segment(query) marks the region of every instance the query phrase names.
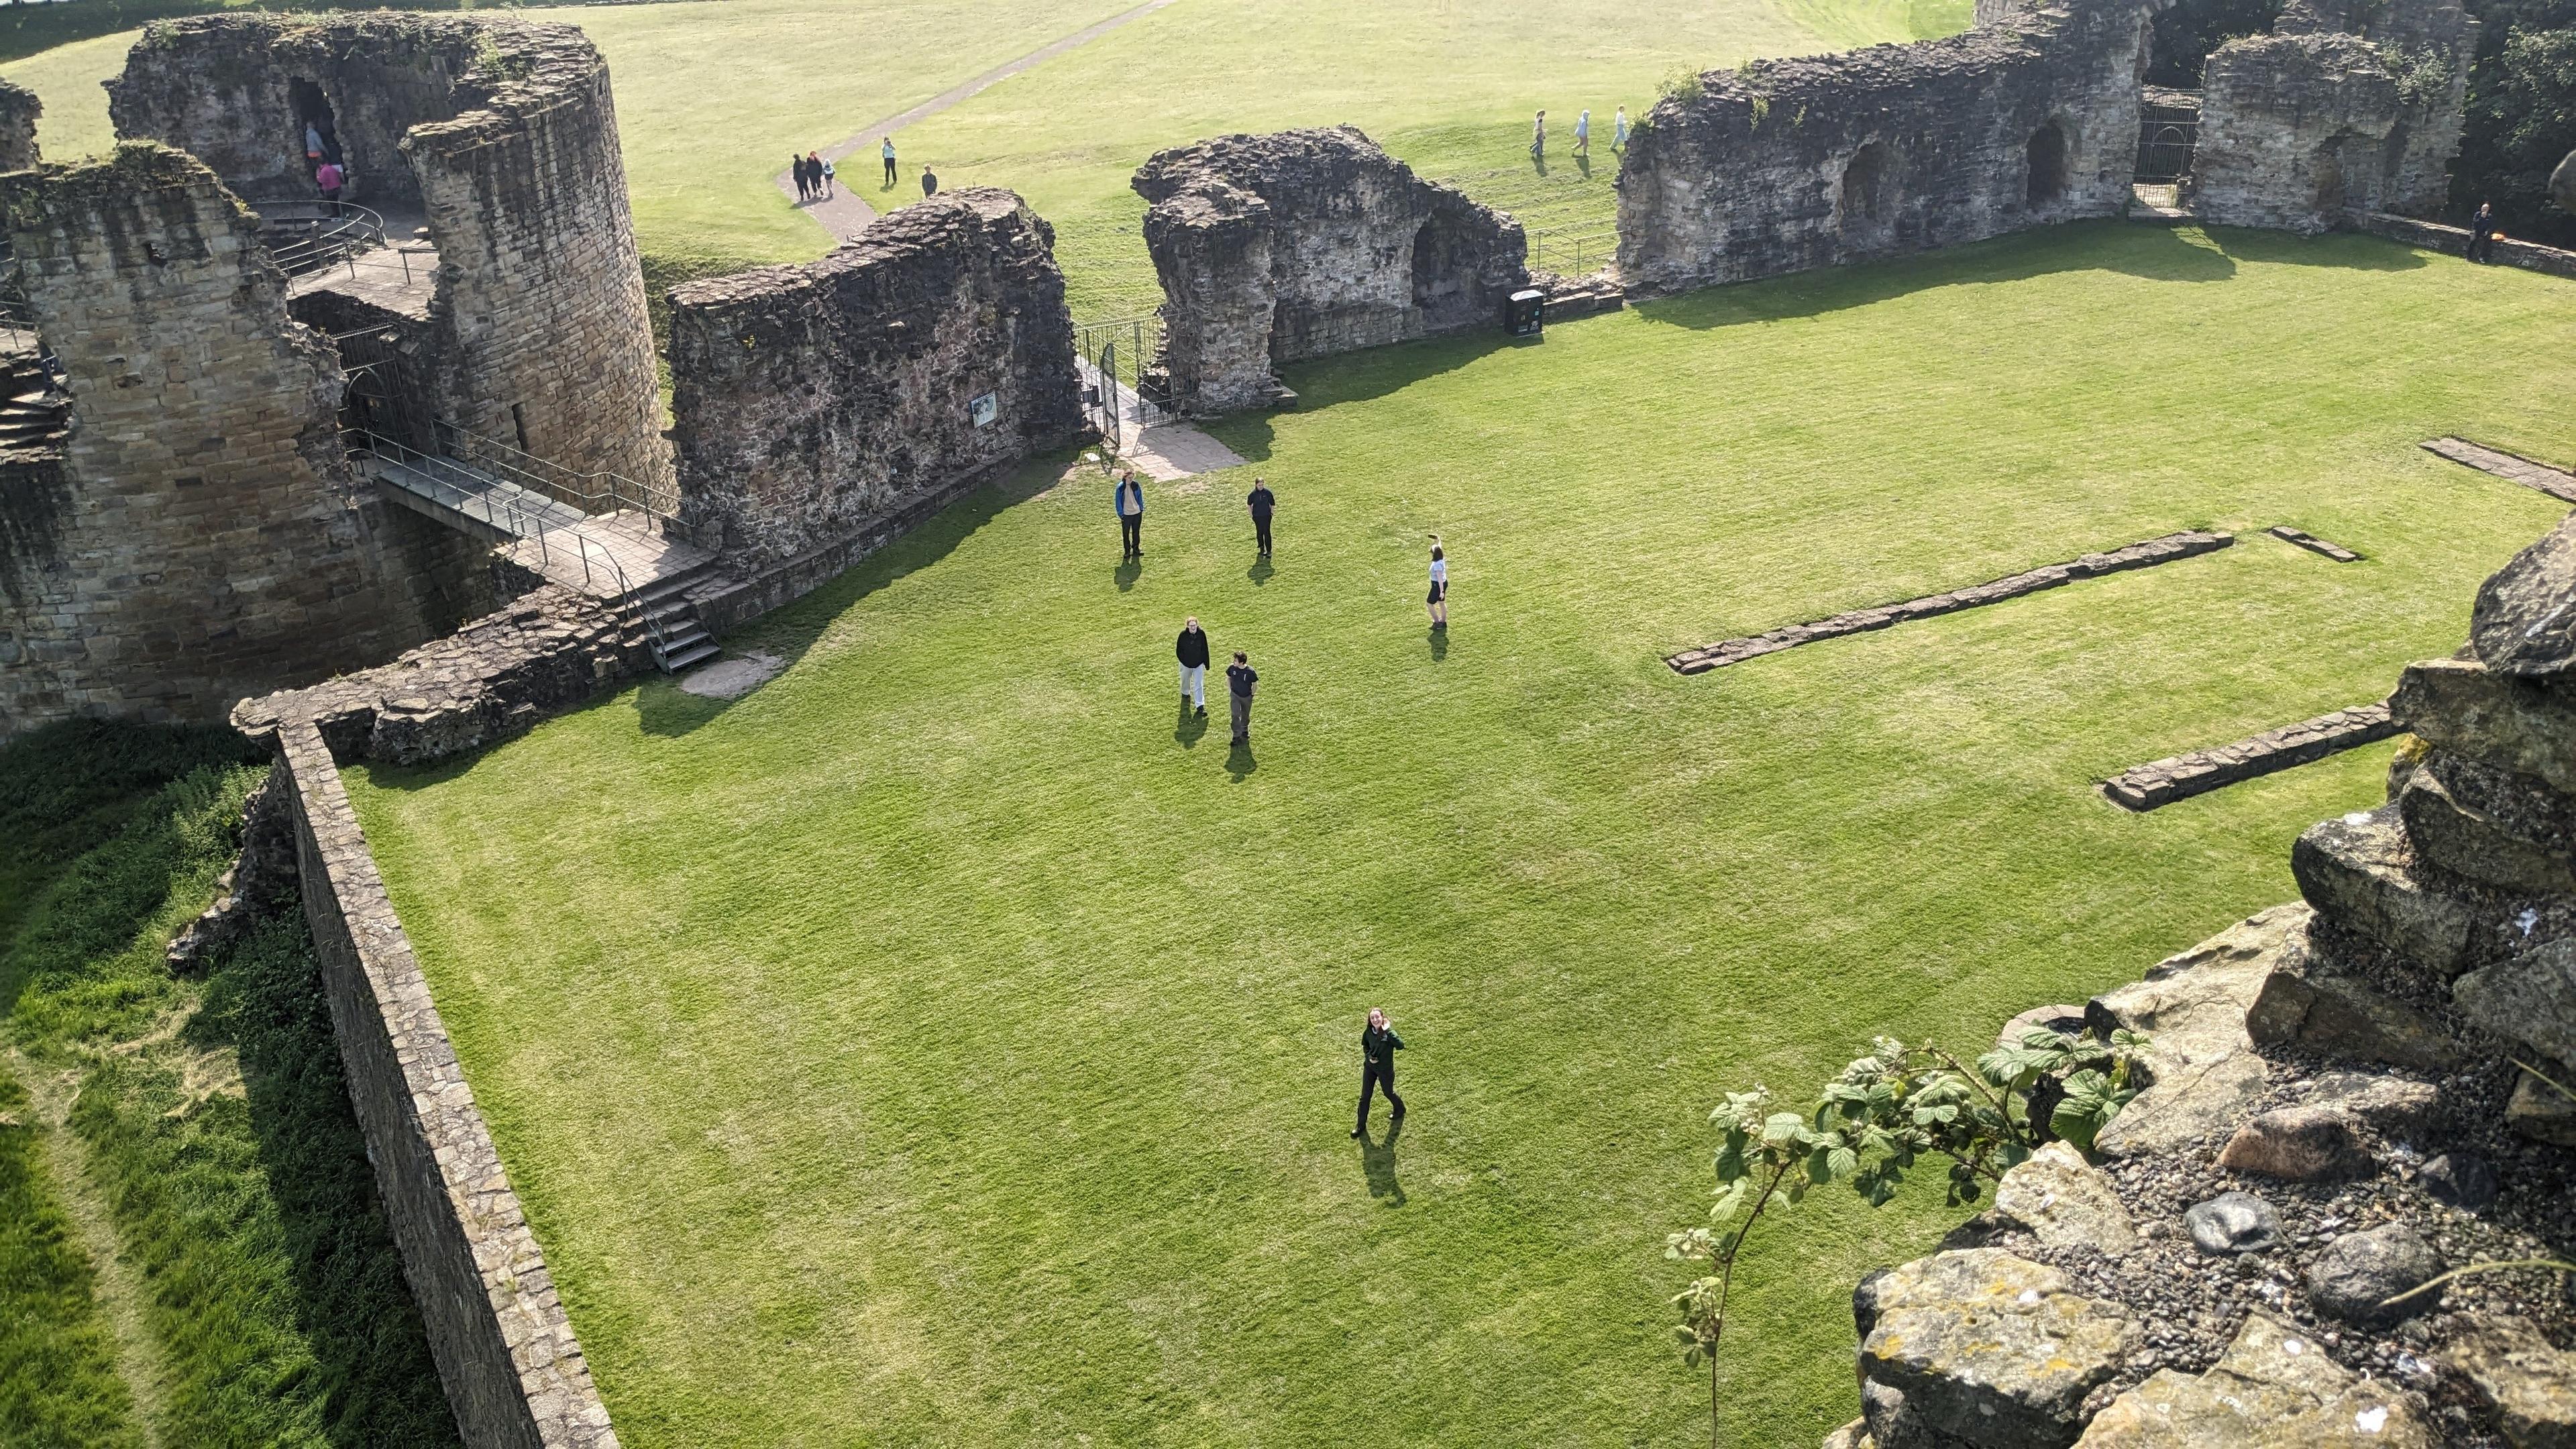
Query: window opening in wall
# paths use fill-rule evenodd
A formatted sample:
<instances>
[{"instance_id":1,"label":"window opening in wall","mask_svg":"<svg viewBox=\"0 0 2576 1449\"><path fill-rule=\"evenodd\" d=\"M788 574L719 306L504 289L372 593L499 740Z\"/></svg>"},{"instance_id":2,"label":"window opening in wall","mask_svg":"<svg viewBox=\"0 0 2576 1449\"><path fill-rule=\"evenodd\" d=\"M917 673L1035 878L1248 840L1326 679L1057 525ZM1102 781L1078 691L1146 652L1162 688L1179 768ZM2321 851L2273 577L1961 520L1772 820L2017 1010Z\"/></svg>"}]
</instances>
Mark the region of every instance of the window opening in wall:
<instances>
[{"instance_id":1,"label":"window opening in wall","mask_svg":"<svg viewBox=\"0 0 2576 1449\"><path fill-rule=\"evenodd\" d=\"M2026 202L2033 209L2053 204L2064 197L2068 182L2068 146L2066 134L2060 123L2053 120L2032 133L2026 148Z\"/></svg>"},{"instance_id":2,"label":"window opening in wall","mask_svg":"<svg viewBox=\"0 0 2576 1449\"><path fill-rule=\"evenodd\" d=\"M2320 149L2314 168L2314 209L2329 214L2340 211L2346 204L2346 182L2342 153L2349 133L2336 135Z\"/></svg>"},{"instance_id":3,"label":"window opening in wall","mask_svg":"<svg viewBox=\"0 0 2576 1449\"><path fill-rule=\"evenodd\" d=\"M337 165L345 164L336 130L336 121L326 95L318 85L300 78L291 78L288 84L296 149L309 175L325 162Z\"/></svg>"}]
</instances>

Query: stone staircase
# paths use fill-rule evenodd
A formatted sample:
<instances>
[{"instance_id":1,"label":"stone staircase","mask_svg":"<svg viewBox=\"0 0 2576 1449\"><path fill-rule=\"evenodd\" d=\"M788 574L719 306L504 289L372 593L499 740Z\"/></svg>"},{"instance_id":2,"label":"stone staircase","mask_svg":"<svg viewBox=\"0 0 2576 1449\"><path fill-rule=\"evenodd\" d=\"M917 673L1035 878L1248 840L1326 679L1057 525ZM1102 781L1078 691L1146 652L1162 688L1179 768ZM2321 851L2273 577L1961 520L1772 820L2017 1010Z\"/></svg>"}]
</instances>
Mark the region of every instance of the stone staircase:
<instances>
[{"instance_id":1,"label":"stone staircase","mask_svg":"<svg viewBox=\"0 0 2576 1449\"><path fill-rule=\"evenodd\" d=\"M18 351L0 355L0 414L0 452L13 453L42 451L59 448L67 438L69 397L58 389L34 351Z\"/></svg>"},{"instance_id":2,"label":"stone staircase","mask_svg":"<svg viewBox=\"0 0 2576 1449\"><path fill-rule=\"evenodd\" d=\"M645 647L663 673L677 674L713 660L720 649L698 615L690 592L711 581L717 569L710 558L637 586L620 606L619 613L628 630L627 643Z\"/></svg>"}]
</instances>

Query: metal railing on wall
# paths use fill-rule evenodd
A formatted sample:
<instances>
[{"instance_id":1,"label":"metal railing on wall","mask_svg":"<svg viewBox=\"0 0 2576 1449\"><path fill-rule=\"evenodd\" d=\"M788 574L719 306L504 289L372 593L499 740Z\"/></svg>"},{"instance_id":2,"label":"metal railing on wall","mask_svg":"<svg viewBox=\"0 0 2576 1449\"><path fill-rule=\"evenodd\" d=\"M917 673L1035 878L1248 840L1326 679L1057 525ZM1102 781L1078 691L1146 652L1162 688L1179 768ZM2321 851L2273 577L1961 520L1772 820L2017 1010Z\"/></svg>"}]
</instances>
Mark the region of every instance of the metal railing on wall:
<instances>
[{"instance_id":1,"label":"metal railing on wall","mask_svg":"<svg viewBox=\"0 0 2576 1449\"><path fill-rule=\"evenodd\" d=\"M639 514L666 520L678 516L677 485L647 485L606 470L587 472L575 470L465 428L449 419L433 418L432 422L439 452L592 515ZM613 524L632 530L651 526L637 520L620 520Z\"/></svg>"},{"instance_id":2,"label":"metal railing on wall","mask_svg":"<svg viewBox=\"0 0 2576 1449\"><path fill-rule=\"evenodd\" d=\"M347 202L312 200L252 203L261 220L263 242L273 260L292 277L334 266L346 266L354 277L356 256L388 245L383 216L368 208ZM410 279L408 254L396 247L408 284Z\"/></svg>"}]
</instances>

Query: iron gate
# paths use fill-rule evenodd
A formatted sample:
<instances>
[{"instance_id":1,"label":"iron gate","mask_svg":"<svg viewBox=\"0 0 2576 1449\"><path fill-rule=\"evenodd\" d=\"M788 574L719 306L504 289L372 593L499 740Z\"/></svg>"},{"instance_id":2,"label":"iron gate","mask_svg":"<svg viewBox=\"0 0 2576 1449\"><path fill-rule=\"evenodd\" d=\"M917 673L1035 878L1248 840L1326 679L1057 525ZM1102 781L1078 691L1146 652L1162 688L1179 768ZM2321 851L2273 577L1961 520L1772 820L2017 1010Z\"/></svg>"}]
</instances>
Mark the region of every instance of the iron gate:
<instances>
[{"instance_id":1,"label":"iron gate","mask_svg":"<svg viewBox=\"0 0 2576 1449\"><path fill-rule=\"evenodd\" d=\"M1162 325L1158 314L1076 324L1076 350L1096 420L1113 453L1146 428L1174 420L1163 381L1153 371L1153 360L1160 352Z\"/></svg>"},{"instance_id":2,"label":"iron gate","mask_svg":"<svg viewBox=\"0 0 2576 1449\"><path fill-rule=\"evenodd\" d=\"M2191 171L2200 114L2197 93L2163 92L2142 106L2136 165L2133 179L2141 184L2166 184L2177 182Z\"/></svg>"}]
</instances>

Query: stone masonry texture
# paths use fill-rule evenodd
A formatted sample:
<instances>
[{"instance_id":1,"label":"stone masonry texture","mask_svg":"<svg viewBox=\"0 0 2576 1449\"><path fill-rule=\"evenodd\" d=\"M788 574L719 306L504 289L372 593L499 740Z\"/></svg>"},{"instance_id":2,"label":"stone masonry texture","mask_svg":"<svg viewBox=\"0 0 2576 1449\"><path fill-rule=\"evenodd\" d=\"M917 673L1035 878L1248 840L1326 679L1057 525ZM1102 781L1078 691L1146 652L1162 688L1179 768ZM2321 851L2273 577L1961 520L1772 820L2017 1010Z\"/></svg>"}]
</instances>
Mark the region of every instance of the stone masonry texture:
<instances>
[{"instance_id":1,"label":"stone masonry texture","mask_svg":"<svg viewBox=\"0 0 2576 1449\"><path fill-rule=\"evenodd\" d=\"M39 154L36 131L42 104L35 92L10 82L0 81L0 172L24 170L38 164Z\"/></svg>"},{"instance_id":2,"label":"stone masonry texture","mask_svg":"<svg viewBox=\"0 0 2576 1449\"><path fill-rule=\"evenodd\" d=\"M1083 426L1068 313L1050 227L1009 191L969 187L893 212L821 260L689 283L671 293L671 355L682 524L701 546L723 550L738 569L758 570L877 531L879 523L968 479L1070 442ZM995 400L992 420L978 425L969 409L985 393Z\"/></svg>"},{"instance_id":3,"label":"stone masonry texture","mask_svg":"<svg viewBox=\"0 0 2576 1449\"><path fill-rule=\"evenodd\" d=\"M237 11L149 25L108 91L119 135L153 138L200 156L235 193L256 202L314 197L303 135L306 120L326 112L352 178L344 199L425 215L440 261L432 307L434 346L414 377L439 415L486 438L524 449L576 473L613 473L666 493L671 463L659 429L658 375L606 64L577 28L484 17L368 12L302 17Z\"/></svg>"},{"instance_id":4,"label":"stone masonry texture","mask_svg":"<svg viewBox=\"0 0 2576 1449\"><path fill-rule=\"evenodd\" d=\"M364 1128L381 1196L462 1438L473 1449L611 1449L618 1442L550 1276L354 815L329 748L312 720L288 717L269 733L290 790L301 888L356 1114Z\"/></svg>"},{"instance_id":5,"label":"stone masonry texture","mask_svg":"<svg viewBox=\"0 0 2576 1449\"><path fill-rule=\"evenodd\" d=\"M2439 210L2449 192L2448 168L2459 146L2465 90L2479 28L2455 0L2376 0L2369 5L2292 0L2270 34L2231 41L2212 54L2205 72L2203 109L2188 196L2203 221L2318 233L2344 222L2346 211L2427 214Z\"/></svg>"},{"instance_id":6,"label":"stone masonry texture","mask_svg":"<svg viewBox=\"0 0 2576 1449\"><path fill-rule=\"evenodd\" d=\"M1652 107L1637 129L1619 177L1619 272L1634 297L1949 246L2070 218L2119 215L2130 202L2150 21L2170 0L2039 0L1979 7L1980 27L1943 39L1803 59L1755 61L1736 71L1713 71Z\"/></svg>"},{"instance_id":7,"label":"stone masonry texture","mask_svg":"<svg viewBox=\"0 0 2576 1449\"><path fill-rule=\"evenodd\" d=\"M2300 765L2391 736L2399 732L2383 703L2346 708L2232 743L2131 767L2103 784L2103 793L2116 803L2135 811L2149 810L2234 783Z\"/></svg>"},{"instance_id":8,"label":"stone masonry texture","mask_svg":"<svg viewBox=\"0 0 2576 1449\"><path fill-rule=\"evenodd\" d=\"M360 505L335 426L342 373L328 342L285 314L285 278L258 247L256 222L195 159L155 146L123 146L110 160L41 168L12 184L8 221L39 332L60 358L71 399L69 434L55 468L9 468L0 501L0 736L68 715L120 714L158 720L219 720L233 700L385 658L428 634L412 572L453 565L444 540L378 528L382 512Z\"/></svg>"},{"instance_id":9,"label":"stone masonry texture","mask_svg":"<svg viewBox=\"0 0 2576 1449\"><path fill-rule=\"evenodd\" d=\"M1530 282L1520 224L1448 187L1424 181L1353 127L1343 126L1259 135L1231 135L1157 153L1136 174L1132 186L1149 204L1144 233L1165 294L1163 368L1174 405L1184 414L1208 415L1268 405L1281 394L1272 369L1279 364L1481 326L1501 327L1504 299Z\"/></svg>"}]
</instances>

